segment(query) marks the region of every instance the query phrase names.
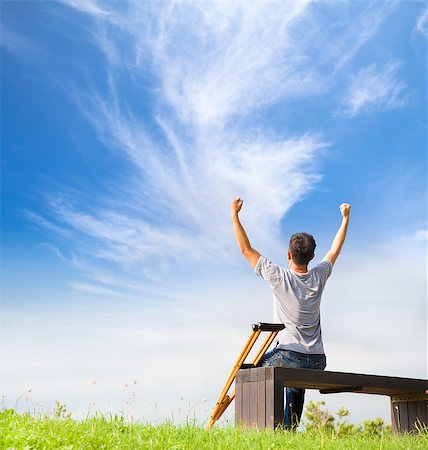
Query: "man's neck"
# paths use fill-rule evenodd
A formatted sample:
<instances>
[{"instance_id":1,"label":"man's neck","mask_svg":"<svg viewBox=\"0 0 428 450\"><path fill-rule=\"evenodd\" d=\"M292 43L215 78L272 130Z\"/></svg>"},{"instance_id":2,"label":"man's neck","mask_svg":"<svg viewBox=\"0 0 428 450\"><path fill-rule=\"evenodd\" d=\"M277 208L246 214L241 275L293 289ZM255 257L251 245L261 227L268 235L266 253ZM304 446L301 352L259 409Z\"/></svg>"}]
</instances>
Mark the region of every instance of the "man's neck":
<instances>
[{"instance_id":1,"label":"man's neck","mask_svg":"<svg viewBox=\"0 0 428 450\"><path fill-rule=\"evenodd\" d=\"M308 271L308 266L306 265L298 265L293 262L294 261L289 261L289 268L298 273L307 273Z\"/></svg>"}]
</instances>

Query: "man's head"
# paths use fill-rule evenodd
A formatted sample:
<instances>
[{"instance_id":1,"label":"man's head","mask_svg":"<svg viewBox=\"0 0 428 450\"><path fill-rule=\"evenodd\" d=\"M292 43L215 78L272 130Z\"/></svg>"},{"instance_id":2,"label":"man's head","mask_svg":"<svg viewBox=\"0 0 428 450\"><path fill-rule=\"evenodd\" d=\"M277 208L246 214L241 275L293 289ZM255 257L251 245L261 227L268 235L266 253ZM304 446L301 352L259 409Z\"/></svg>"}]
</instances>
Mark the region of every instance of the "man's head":
<instances>
[{"instance_id":1,"label":"man's head","mask_svg":"<svg viewBox=\"0 0 428 450\"><path fill-rule=\"evenodd\" d=\"M300 232L292 235L290 239L289 248L289 252L294 263L300 265L306 265L313 259L316 243L312 235L304 232Z\"/></svg>"}]
</instances>

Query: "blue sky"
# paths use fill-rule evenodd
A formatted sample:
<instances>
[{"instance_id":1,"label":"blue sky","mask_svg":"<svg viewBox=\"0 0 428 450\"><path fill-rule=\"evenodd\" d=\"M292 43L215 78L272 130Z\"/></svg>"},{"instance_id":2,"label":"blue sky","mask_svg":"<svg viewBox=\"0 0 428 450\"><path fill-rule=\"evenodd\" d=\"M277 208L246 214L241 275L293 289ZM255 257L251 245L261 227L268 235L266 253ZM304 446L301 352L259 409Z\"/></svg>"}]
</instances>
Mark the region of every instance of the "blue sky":
<instances>
[{"instance_id":1,"label":"blue sky","mask_svg":"<svg viewBox=\"0 0 428 450\"><path fill-rule=\"evenodd\" d=\"M427 11L425 2L203 2L107 2L68 0L53 2L2 2L2 82L2 351L3 355L2 386L5 404L49 409L58 398L77 415L92 409L122 411L130 415L155 419L191 414L204 421L253 322L272 319L270 291L252 272L237 250L229 217L229 201L237 195L245 200L242 219L254 247L275 262L284 263L288 237L293 231L306 230L316 235L319 260L328 249L340 221L339 204L344 201L353 203L350 235L323 297L322 320L329 369L419 377L427 377L426 291L427 189L426 139L427 107ZM388 419L388 399L342 395L323 398L331 408L347 405L356 421L379 415ZM177 371L173 386L167 376L173 366Z\"/></svg>"}]
</instances>

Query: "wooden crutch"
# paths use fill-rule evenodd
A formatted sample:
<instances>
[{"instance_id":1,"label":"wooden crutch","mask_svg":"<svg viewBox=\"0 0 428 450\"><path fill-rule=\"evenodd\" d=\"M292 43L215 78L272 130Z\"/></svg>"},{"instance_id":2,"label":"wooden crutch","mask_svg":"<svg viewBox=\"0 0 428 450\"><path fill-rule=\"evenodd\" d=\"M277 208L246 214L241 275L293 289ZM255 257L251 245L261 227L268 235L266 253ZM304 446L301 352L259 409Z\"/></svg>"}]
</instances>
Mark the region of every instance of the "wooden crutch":
<instances>
[{"instance_id":1,"label":"wooden crutch","mask_svg":"<svg viewBox=\"0 0 428 450\"><path fill-rule=\"evenodd\" d=\"M230 395L226 395L235 378L238 371L244 364L245 360L252 349L262 331L269 331L269 334L256 354L252 362L252 363L247 366L256 367L259 362L268 349L278 333L280 331L286 327L282 324L274 324L261 322L252 325L252 332L236 362L226 382L212 413L210 419L207 429L211 429L217 420L218 420L235 397L235 390Z\"/></svg>"}]
</instances>

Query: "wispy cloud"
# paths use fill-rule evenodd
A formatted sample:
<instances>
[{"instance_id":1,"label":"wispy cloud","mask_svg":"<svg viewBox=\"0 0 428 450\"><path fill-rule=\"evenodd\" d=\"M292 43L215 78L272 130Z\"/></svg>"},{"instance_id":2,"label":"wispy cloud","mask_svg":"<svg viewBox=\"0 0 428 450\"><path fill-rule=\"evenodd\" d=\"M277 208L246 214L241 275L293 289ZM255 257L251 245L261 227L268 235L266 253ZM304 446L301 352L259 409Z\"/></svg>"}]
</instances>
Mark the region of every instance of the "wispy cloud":
<instances>
[{"instance_id":1,"label":"wispy cloud","mask_svg":"<svg viewBox=\"0 0 428 450\"><path fill-rule=\"evenodd\" d=\"M425 36L428 36L428 8L425 8L418 17L416 23L416 30L421 33Z\"/></svg>"},{"instance_id":2,"label":"wispy cloud","mask_svg":"<svg viewBox=\"0 0 428 450\"><path fill-rule=\"evenodd\" d=\"M104 296L102 297L109 296L124 298L138 298L136 297L128 296L122 292L118 292L101 285L98 285L89 283L77 282L73 282L72 287L75 291Z\"/></svg>"},{"instance_id":3,"label":"wispy cloud","mask_svg":"<svg viewBox=\"0 0 428 450\"><path fill-rule=\"evenodd\" d=\"M399 62L390 62L380 69L377 64L372 64L360 70L351 81L344 102L344 112L350 116L354 116L362 112L368 112L376 110L387 110L403 106L406 102L405 90L406 84L404 81L397 78L397 73L400 67Z\"/></svg>"},{"instance_id":4,"label":"wispy cloud","mask_svg":"<svg viewBox=\"0 0 428 450\"><path fill-rule=\"evenodd\" d=\"M7 51L17 56L24 58L34 55L34 53L40 53L41 49L32 41L28 37L23 34L18 32L2 23L0 26L1 46Z\"/></svg>"},{"instance_id":5,"label":"wispy cloud","mask_svg":"<svg viewBox=\"0 0 428 450\"><path fill-rule=\"evenodd\" d=\"M104 18L110 15L109 11L105 9L95 0L62 0L62 2L79 11L98 17Z\"/></svg>"},{"instance_id":6,"label":"wispy cloud","mask_svg":"<svg viewBox=\"0 0 428 450\"><path fill-rule=\"evenodd\" d=\"M246 2L218 3L191 8L185 3L176 3L172 11L160 13L157 26L162 32L149 43L155 50L153 54L155 63L161 75L166 101L173 106L181 119L203 126L217 122L222 124L236 114L243 115L277 100L283 96L301 94L307 89L314 91L314 75L295 46L290 33L293 22L304 17L309 2L283 3L250 3Z\"/></svg>"},{"instance_id":7,"label":"wispy cloud","mask_svg":"<svg viewBox=\"0 0 428 450\"><path fill-rule=\"evenodd\" d=\"M167 2L111 4L68 0L63 3L89 15L95 23L93 39L105 56L108 92L82 92L77 101L82 111L96 129L100 140L119 158L129 163L126 183L116 183L115 195L102 203L96 201L86 208L73 199L53 198L50 203L54 215L50 219L58 227L64 227L74 234L76 246L88 257L117 264L125 270L147 270L148 260L161 266L191 260L233 262L228 207L230 199L238 195L248 201L242 215L255 242L262 243L265 250L274 249L281 219L290 207L310 192L320 179L320 153L329 145L320 133L292 134L283 127L256 124L262 111L282 107L292 99L322 94L332 88L325 74L326 63L331 67L328 73L332 76L346 66L377 29L389 11L389 6L366 8L359 17L360 28L340 26L336 33L319 34L318 45L335 50L314 55L312 29L323 29L317 4L307 2L217 2L207 3ZM123 81L125 72L128 87L150 86L147 90L153 102L130 107ZM400 84L388 90L371 104L392 106L401 91ZM352 108L357 111L370 102L366 99L359 102L353 98ZM337 48L332 44L346 40L346 48ZM372 73L372 83L383 78ZM383 76L388 82L391 75L387 72Z\"/></svg>"},{"instance_id":8,"label":"wispy cloud","mask_svg":"<svg viewBox=\"0 0 428 450\"><path fill-rule=\"evenodd\" d=\"M228 215L229 201L238 194L248 201L247 221L253 225L255 238L263 236L269 246L278 232L277 225L287 209L309 191L320 178L313 156L327 145L319 134L292 135L245 125L261 107L273 104L290 95L304 95L319 90L314 75L289 37L291 24L305 13L307 2L299 2L291 6L279 2L274 4L214 3L205 5L182 3L157 4L154 9L140 7L138 3L129 4L127 14L121 10L114 14L98 9L95 3L89 8L78 2L66 3L90 14L98 23L97 40L109 63L108 97L93 91L89 101L78 99L82 110L95 127L101 140L120 157L127 159L132 169L130 181L120 187L109 208L93 206L84 211L73 202L55 198L51 202L57 225L61 224L90 239L83 252L98 258L118 263L123 267L144 265L147 260L229 260L230 229ZM147 76L147 60L152 68L151 76L158 84L154 108L149 111L141 104L141 110L131 109L123 102L116 63L119 54L123 64L137 81ZM147 128L147 115L151 116L157 130L155 134ZM126 34L129 51L121 48L122 33ZM120 35L112 42L112 29Z\"/></svg>"},{"instance_id":9,"label":"wispy cloud","mask_svg":"<svg viewBox=\"0 0 428 450\"><path fill-rule=\"evenodd\" d=\"M326 51L337 60L334 71L337 72L345 66L350 63L364 45L378 33L380 26L388 15L392 12L397 4L397 1L384 1L380 2L367 2L367 6L357 16L351 23L346 22L346 33L343 33L343 38L334 42L331 49ZM345 3L344 6L349 9L349 4Z\"/></svg>"}]
</instances>

